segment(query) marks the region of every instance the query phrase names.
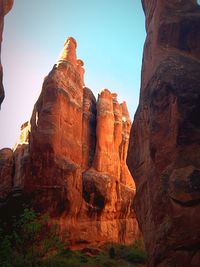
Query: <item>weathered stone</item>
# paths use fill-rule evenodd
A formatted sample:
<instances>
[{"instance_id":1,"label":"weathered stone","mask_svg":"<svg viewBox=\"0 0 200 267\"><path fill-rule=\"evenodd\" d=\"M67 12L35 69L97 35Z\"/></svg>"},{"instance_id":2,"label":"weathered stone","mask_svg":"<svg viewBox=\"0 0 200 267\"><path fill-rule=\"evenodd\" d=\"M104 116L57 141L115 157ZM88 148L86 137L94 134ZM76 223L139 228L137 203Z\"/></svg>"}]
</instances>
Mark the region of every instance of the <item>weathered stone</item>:
<instances>
[{"instance_id":1,"label":"weathered stone","mask_svg":"<svg viewBox=\"0 0 200 267\"><path fill-rule=\"evenodd\" d=\"M97 171L110 173L112 175L114 174L116 170L115 170L113 162L114 162L114 121L113 100L113 96L111 92L109 90L105 89L99 94L97 104L97 120L96 135L97 139L96 144L95 158L93 164L94 167ZM106 136L105 134L106 131Z\"/></svg>"},{"instance_id":2,"label":"weathered stone","mask_svg":"<svg viewBox=\"0 0 200 267\"><path fill-rule=\"evenodd\" d=\"M14 163L13 156L13 152L12 150L8 148L5 148L0 150L0 200L5 199L6 199L12 188L13 184L13 171Z\"/></svg>"},{"instance_id":3,"label":"weathered stone","mask_svg":"<svg viewBox=\"0 0 200 267\"><path fill-rule=\"evenodd\" d=\"M137 190L135 201L135 209L144 238L149 257L148 266L153 267L163 266L192 267L200 265L199 259L200 251L199 247L200 231L200 189L199 185L200 173L200 119L199 114L200 108L200 63L199 59L200 43L200 8L195 0L169 1L150 1L144 0L143 5L146 17L147 36L144 49L142 73L142 83L140 101L134 120L131 132L131 138L128 155L128 165L135 179Z\"/></svg>"},{"instance_id":4,"label":"weathered stone","mask_svg":"<svg viewBox=\"0 0 200 267\"><path fill-rule=\"evenodd\" d=\"M128 150L129 141L131 126L131 121L127 107L126 102L124 102L121 104L122 114L122 138L119 150L120 154L120 162L121 166L120 171L120 181L127 186L135 190L135 184L128 168L126 161Z\"/></svg>"},{"instance_id":5,"label":"weathered stone","mask_svg":"<svg viewBox=\"0 0 200 267\"><path fill-rule=\"evenodd\" d=\"M4 21L4 16L9 12L12 7L13 3L13 0L0 0L0 106L4 98L4 89L2 81L3 79L3 71L1 63L1 47L3 31Z\"/></svg>"},{"instance_id":6,"label":"weathered stone","mask_svg":"<svg viewBox=\"0 0 200 267\"><path fill-rule=\"evenodd\" d=\"M58 62L60 63L64 62L67 63L71 63L75 68L77 64L76 51L77 44L75 39L72 37L70 37L65 41L63 50L62 50L60 55L59 58Z\"/></svg>"},{"instance_id":7,"label":"weathered stone","mask_svg":"<svg viewBox=\"0 0 200 267\"><path fill-rule=\"evenodd\" d=\"M97 114L96 107L96 100L92 92L89 88L85 87L83 89L83 120L82 125L83 129L82 134L82 166L83 170L87 169L92 166L92 163L94 159L94 156L96 144L96 112Z\"/></svg>"},{"instance_id":8,"label":"weathered stone","mask_svg":"<svg viewBox=\"0 0 200 267\"><path fill-rule=\"evenodd\" d=\"M41 94L34 108L30 123L26 123L22 126L20 139L14 149L14 165L12 179L12 192L21 192L26 199L30 200L31 206L43 213L50 213L49 223L58 224L58 232L62 239L74 248L87 246L91 244L97 245L109 241L114 242L131 243L138 237L139 231L133 208L133 201L135 194L135 187L126 166L126 157L130 126L131 122L125 104L120 105L117 100L117 95L105 90L99 95L97 103L92 91L84 86L84 75L83 62L76 59L76 41L70 37L65 43L64 48L58 61L44 81Z\"/></svg>"},{"instance_id":9,"label":"weathered stone","mask_svg":"<svg viewBox=\"0 0 200 267\"><path fill-rule=\"evenodd\" d=\"M30 152L32 179L27 179L25 183L26 190L32 192L36 195L35 200L35 205L45 210L47 209L50 213L58 215L64 212L69 214L73 217L79 212L82 204L81 198L82 186L81 168L82 160L82 124L83 90L80 72L78 71L76 61L76 41L70 37L65 43L64 49L57 64L46 78L44 82L41 94L35 106L31 120L30 147ZM37 191L42 193L36 194Z\"/></svg>"}]
</instances>

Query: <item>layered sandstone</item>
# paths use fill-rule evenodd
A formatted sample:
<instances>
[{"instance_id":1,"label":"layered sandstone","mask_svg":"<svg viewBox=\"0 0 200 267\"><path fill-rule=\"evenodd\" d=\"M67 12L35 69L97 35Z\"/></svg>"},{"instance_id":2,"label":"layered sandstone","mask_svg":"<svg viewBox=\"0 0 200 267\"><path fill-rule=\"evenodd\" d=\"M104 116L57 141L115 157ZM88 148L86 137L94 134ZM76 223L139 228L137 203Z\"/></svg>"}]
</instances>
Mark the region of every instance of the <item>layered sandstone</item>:
<instances>
[{"instance_id":1,"label":"layered sandstone","mask_svg":"<svg viewBox=\"0 0 200 267\"><path fill-rule=\"evenodd\" d=\"M4 16L9 12L12 7L13 3L13 0L0 0L0 57L1 55L1 47L3 31L4 21ZM1 56L0 59L0 106L4 98L4 89L2 81L3 79L3 72L1 62Z\"/></svg>"},{"instance_id":2,"label":"layered sandstone","mask_svg":"<svg viewBox=\"0 0 200 267\"><path fill-rule=\"evenodd\" d=\"M200 266L200 249L199 245L200 235L200 182L200 115L200 34L200 8L195 0L184 0L180 1L172 0L165 1L143 0L143 6L146 17L147 36L144 49L142 73L142 83L140 101L135 117L131 132L131 138L128 155L128 165L135 179L137 190L135 201L135 209L144 238L149 257L148 267L157 267L175 266L180 267L195 267Z\"/></svg>"},{"instance_id":3,"label":"layered sandstone","mask_svg":"<svg viewBox=\"0 0 200 267\"><path fill-rule=\"evenodd\" d=\"M56 223L61 237L75 247L85 246L89 244L99 244L110 241L126 243L133 242L138 236L138 228L133 209L133 201L135 193L135 186L126 165L127 148L129 140L129 133L131 124L126 104L120 105L117 100L117 96L106 89L100 93L97 102L90 88L84 87L84 74L83 61L76 58L76 41L71 37L66 40L58 61L44 81L41 93L34 107L30 123L25 123L21 129L22 134L19 141L15 147L13 157L12 176L6 168L1 173L7 173L12 182L11 192L21 191L25 198L29 199L32 206L43 213L49 212L50 218L50 223ZM1 160L6 162L6 154ZM5 184L1 176L0 181Z\"/></svg>"}]
</instances>

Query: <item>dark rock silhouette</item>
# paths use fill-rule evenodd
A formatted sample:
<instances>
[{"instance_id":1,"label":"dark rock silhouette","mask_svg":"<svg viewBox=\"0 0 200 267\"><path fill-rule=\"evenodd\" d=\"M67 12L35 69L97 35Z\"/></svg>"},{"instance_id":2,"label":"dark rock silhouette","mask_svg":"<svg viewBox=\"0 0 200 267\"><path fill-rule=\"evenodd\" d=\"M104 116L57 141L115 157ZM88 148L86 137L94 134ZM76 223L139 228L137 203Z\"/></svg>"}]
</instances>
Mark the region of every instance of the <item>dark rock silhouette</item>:
<instances>
[{"instance_id":1,"label":"dark rock silhouette","mask_svg":"<svg viewBox=\"0 0 200 267\"><path fill-rule=\"evenodd\" d=\"M12 7L13 3L13 0L0 0L0 107L4 97L4 89L2 81L3 79L3 71L1 63L1 47L3 31L4 21L4 16L9 12Z\"/></svg>"},{"instance_id":2,"label":"dark rock silhouette","mask_svg":"<svg viewBox=\"0 0 200 267\"><path fill-rule=\"evenodd\" d=\"M147 36L144 49L142 73L142 83L139 106L136 113L132 128L128 156L128 166L135 179L137 190L135 201L135 209L141 230L144 236L145 243L149 256L148 266L153 267L175 266L180 267L195 267L200 266L200 249L199 244L200 234L200 125L200 8L195 0L185 0L179 1L171 0L165 1L145 0L142 1L146 19Z\"/></svg>"}]
</instances>

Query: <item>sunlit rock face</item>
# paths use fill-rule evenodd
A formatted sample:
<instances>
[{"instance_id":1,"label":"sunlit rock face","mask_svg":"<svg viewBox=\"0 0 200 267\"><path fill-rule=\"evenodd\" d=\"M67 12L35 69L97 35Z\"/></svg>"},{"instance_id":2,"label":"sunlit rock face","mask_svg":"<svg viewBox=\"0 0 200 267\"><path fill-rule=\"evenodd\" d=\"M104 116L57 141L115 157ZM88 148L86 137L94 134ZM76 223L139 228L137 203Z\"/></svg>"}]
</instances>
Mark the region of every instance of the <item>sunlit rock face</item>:
<instances>
[{"instance_id":1,"label":"sunlit rock face","mask_svg":"<svg viewBox=\"0 0 200 267\"><path fill-rule=\"evenodd\" d=\"M139 231L133 208L133 203L135 192L135 186L126 164L126 157L131 123L125 102L120 105L117 100L117 95L112 93L108 90L104 90L100 93L97 102L90 88L84 87L84 74L83 61L76 58L76 41L71 37L66 40L58 61L44 81L41 93L34 107L30 123L26 123L22 126L20 140L15 146L12 166L13 170L11 177L13 187L15 191L21 189L22 193L31 200L31 205L41 212L50 214L50 223L57 223L60 236L73 247L79 247L91 244L99 244L110 241L126 243L131 243L138 237ZM2 160L6 161L5 155Z\"/></svg>"},{"instance_id":2,"label":"sunlit rock face","mask_svg":"<svg viewBox=\"0 0 200 267\"><path fill-rule=\"evenodd\" d=\"M4 20L4 16L9 12L12 7L13 3L13 0L0 0L0 56L1 54L1 47L3 31ZM0 59L0 106L4 98L4 89L2 81L3 77L3 71L1 63L1 56Z\"/></svg>"},{"instance_id":3,"label":"sunlit rock face","mask_svg":"<svg viewBox=\"0 0 200 267\"><path fill-rule=\"evenodd\" d=\"M106 172L112 175L117 174L117 177L119 177L119 166L120 168L119 159L119 144L121 143L122 133L122 123L121 121L122 117L120 107L117 101L113 95L109 90L105 89L99 94L97 106L97 128L96 133L97 137L95 157L93 164L95 169L100 172ZM117 122L117 116L118 116L117 112L119 112L119 124ZM116 114L116 119L115 117ZM118 126L119 125L119 129Z\"/></svg>"},{"instance_id":4,"label":"sunlit rock face","mask_svg":"<svg viewBox=\"0 0 200 267\"><path fill-rule=\"evenodd\" d=\"M195 0L169 1L149 1L142 1L146 19L147 36L144 49L142 73L142 83L140 100L131 131L131 138L128 155L128 165L135 179L137 191L135 201L135 209L144 237L147 250L149 254L149 261L148 266L155 267L178 266L176 267L200 266L200 249L199 245L200 235L200 155L200 44L200 8Z\"/></svg>"}]
</instances>

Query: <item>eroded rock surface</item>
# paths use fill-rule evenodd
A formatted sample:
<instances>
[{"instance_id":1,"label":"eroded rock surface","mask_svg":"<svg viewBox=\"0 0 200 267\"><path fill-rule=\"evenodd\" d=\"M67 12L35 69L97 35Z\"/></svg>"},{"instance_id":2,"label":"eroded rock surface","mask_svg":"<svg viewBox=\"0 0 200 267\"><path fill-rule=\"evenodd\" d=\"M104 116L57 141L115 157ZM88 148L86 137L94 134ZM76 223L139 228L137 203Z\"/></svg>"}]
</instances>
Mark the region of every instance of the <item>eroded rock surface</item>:
<instances>
[{"instance_id":1,"label":"eroded rock surface","mask_svg":"<svg viewBox=\"0 0 200 267\"><path fill-rule=\"evenodd\" d=\"M131 133L131 138L128 155L128 165L135 180L137 188L135 203L135 209L144 238L149 257L148 267L159 267L173 266L182 267L195 267L200 266L200 249L199 245L200 235L200 148L200 31L200 8L195 0L184 0L180 1L172 0L165 1L143 0L143 5L146 18L147 35L144 50L142 73L142 82L140 102L135 117Z\"/></svg>"},{"instance_id":2,"label":"eroded rock surface","mask_svg":"<svg viewBox=\"0 0 200 267\"><path fill-rule=\"evenodd\" d=\"M0 150L0 201L7 198L9 193L10 193L12 186L13 165L13 152L12 150L8 148L5 148Z\"/></svg>"},{"instance_id":3,"label":"eroded rock surface","mask_svg":"<svg viewBox=\"0 0 200 267\"><path fill-rule=\"evenodd\" d=\"M133 209L133 201L135 193L134 183L126 165L126 159L131 121L125 103L120 105L117 100L117 96L106 89L100 93L97 102L90 88L84 87L84 74L83 61L76 58L76 41L71 37L66 40L58 61L44 81L41 93L34 107L30 123L26 123L22 126L20 139L14 148L12 183L13 189L20 191L31 200L31 205L41 212L50 214L50 222L57 224L60 236L74 247L79 247L91 244L99 244L110 241L126 243L133 242L138 236L139 232Z\"/></svg>"},{"instance_id":4,"label":"eroded rock surface","mask_svg":"<svg viewBox=\"0 0 200 267\"><path fill-rule=\"evenodd\" d=\"M13 0L0 0L0 106L4 98L4 89L2 81L3 79L3 71L1 63L1 47L3 31L4 21L4 16L9 12L12 7L13 3Z\"/></svg>"}]
</instances>

